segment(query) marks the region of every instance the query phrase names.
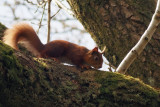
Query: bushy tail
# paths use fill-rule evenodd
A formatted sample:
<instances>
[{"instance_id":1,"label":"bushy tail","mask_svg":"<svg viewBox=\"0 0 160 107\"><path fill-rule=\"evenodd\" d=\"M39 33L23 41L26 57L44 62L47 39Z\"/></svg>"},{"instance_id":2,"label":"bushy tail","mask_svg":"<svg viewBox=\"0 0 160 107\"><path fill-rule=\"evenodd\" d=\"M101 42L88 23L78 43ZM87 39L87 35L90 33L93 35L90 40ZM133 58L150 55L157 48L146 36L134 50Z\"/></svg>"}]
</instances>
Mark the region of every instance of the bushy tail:
<instances>
[{"instance_id":1,"label":"bushy tail","mask_svg":"<svg viewBox=\"0 0 160 107\"><path fill-rule=\"evenodd\" d=\"M30 51L34 53L32 54L39 54L44 47L44 46L41 42L33 28L28 24L24 23L21 23L14 25L12 28L8 29L5 31L3 39L4 43L8 44L8 45L17 50L18 50L18 46L16 45L20 42L23 42L25 47Z\"/></svg>"}]
</instances>

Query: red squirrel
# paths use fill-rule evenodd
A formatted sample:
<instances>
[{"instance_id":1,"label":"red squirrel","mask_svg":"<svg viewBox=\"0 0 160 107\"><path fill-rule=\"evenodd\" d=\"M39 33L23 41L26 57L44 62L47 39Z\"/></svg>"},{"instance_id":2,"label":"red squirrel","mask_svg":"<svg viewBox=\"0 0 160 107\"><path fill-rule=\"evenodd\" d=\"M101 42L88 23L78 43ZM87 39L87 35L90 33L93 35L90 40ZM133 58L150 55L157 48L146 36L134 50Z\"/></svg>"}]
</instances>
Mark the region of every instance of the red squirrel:
<instances>
[{"instance_id":1,"label":"red squirrel","mask_svg":"<svg viewBox=\"0 0 160 107\"><path fill-rule=\"evenodd\" d=\"M55 40L50 42L46 44L42 44L36 33L32 27L28 24L24 23L20 23L15 25L14 24L13 28L8 29L5 31L3 39L4 43L8 44L8 45L17 50L19 50L17 44L20 42L24 42L25 45L24 46L35 55L42 58L53 58L64 57L68 59L75 65L76 65L81 68L87 68L87 69L91 68L91 66L97 69L102 67L103 60L102 57L103 51L102 53L98 52L98 47L96 47L92 50L89 50L85 47L74 44L67 41L61 40Z\"/></svg>"}]
</instances>

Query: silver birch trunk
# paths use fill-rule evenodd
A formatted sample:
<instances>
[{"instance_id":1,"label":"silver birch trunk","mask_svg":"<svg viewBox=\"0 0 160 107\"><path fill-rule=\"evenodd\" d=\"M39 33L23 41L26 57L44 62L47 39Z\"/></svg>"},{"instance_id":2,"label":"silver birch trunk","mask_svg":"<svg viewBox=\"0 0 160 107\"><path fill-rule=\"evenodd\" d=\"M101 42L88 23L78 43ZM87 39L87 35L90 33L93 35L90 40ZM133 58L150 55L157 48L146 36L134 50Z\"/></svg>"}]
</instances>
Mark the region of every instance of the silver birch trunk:
<instances>
[{"instance_id":1,"label":"silver birch trunk","mask_svg":"<svg viewBox=\"0 0 160 107\"><path fill-rule=\"evenodd\" d=\"M138 57L143 50L147 44L151 39L153 34L157 28L158 24L159 26L160 20L160 0L158 0L156 9L154 14L153 15L152 19L147 29L142 36L139 41L130 51L123 60L120 64L116 70L117 72L121 73L125 73L134 60Z\"/></svg>"}]
</instances>

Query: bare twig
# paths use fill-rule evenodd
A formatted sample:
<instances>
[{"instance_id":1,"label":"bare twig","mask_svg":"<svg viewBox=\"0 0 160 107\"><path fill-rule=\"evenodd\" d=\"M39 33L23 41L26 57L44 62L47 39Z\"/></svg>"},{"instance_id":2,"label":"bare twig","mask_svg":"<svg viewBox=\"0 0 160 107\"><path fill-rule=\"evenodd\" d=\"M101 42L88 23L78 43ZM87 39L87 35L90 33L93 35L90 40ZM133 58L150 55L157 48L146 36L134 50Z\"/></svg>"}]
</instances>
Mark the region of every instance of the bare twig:
<instances>
[{"instance_id":1,"label":"bare twig","mask_svg":"<svg viewBox=\"0 0 160 107\"><path fill-rule=\"evenodd\" d=\"M108 70L109 68L109 71L113 72L112 69L116 70L116 67L112 65L112 64L108 62L109 63L105 62L104 63L109 66Z\"/></svg>"},{"instance_id":2,"label":"bare twig","mask_svg":"<svg viewBox=\"0 0 160 107\"><path fill-rule=\"evenodd\" d=\"M16 16L15 11L17 6L16 5L18 4L14 3L14 5L12 5L7 2L5 2L5 5L9 7L11 9L14 19L15 20L20 19Z\"/></svg>"},{"instance_id":3,"label":"bare twig","mask_svg":"<svg viewBox=\"0 0 160 107\"><path fill-rule=\"evenodd\" d=\"M40 5L42 5L46 2L48 1L46 0L37 0L37 3Z\"/></svg>"},{"instance_id":4,"label":"bare twig","mask_svg":"<svg viewBox=\"0 0 160 107\"><path fill-rule=\"evenodd\" d=\"M72 10L69 9L63 4L58 0L54 0L57 5L61 8L63 9L70 14L70 15L75 16Z\"/></svg>"},{"instance_id":5,"label":"bare twig","mask_svg":"<svg viewBox=\"0 0 160 107\"><path fill-rule=\"evenodd\" d=\"M44 7L44 6L47 1L45 0L44 0L41 2L40 2L37 0L37 4L32 2L33 1L27 0L25 0L26 2L32 4L32 5L36 5L38 7Z\"/></svg>"},{"instance_id":6,"label":"bare twig","mask_svg":"<svg viewBox=\"0 0 160 107\"><path fill-rule=\"evenodd\" d=\"M39 30L41 27L42 22L45 10L45 7L47 2L46 1L44 7L43 5L43 10L41 19L39 23L39 27L37 31L38 34L39 32Z\"/></svg>"},{"instance_id":7,"label":"bare twig","mask_svg":"<svg viewBox=\"0 0 160 107\"><path fill-rule=\"evenodd\" d=\"M32 2L33 1L26 0L24 0L33 5L38 5Z\"/></svg>"},{"instance_id":8,"label":"bare twig","mask_svg":"<svg viewBox=\"0 0 160 107\"><path fill-rule=\"evenodd\" d=\"M51 16L51 19L57 15L61 9L61 7L55 14Z\"/></svg>"},{"instance_id":9,"label":"bare twig","mask_svg":"<svg viewBox=\"0 0 160 107\"><path fill-rule=\"evenodd\" d=\"M50 41L50 26L51 14L50 16L51 13L51 9L50 11L51 7L51 0L48 0L48 30L47 43Z\"/></svg>"}]
</instances>

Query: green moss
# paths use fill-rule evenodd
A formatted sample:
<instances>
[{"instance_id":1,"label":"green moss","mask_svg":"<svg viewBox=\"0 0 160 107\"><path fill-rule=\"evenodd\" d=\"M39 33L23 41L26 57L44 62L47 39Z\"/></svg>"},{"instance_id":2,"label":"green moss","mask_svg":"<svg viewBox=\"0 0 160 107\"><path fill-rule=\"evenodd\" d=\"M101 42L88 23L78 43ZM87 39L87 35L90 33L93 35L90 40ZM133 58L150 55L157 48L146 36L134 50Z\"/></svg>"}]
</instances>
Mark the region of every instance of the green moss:
<instances>
[{"instance_id":1,"label":"green moss","mask_svg":"<svg viewBox=\"0 0 160 107\"><path fill-rule=\"evenodd\" d=\"M125 76L117 73L100 73L102 74L97 73L98 75L96 78L97 81L102 85L100 89L100 94L97 99L97 103L101 105L102 106L121 106L126 107L133 106L140 107L144 106L149 107L158 107L159 104L160 106L160 101L159 94L156 90L140 81L139 79L136 79L130 76ZM105 76L103 75L105 74Z\"/></svg>"},{"instance_id":2,"label":"green moss","mask_svg":"<svg viewBox=\"0 0 160 107\"><path fill-rule=\"evenodd\" d=\"M0 55L1 65L0 63L2 69L3 67L3 70L7 70L8 71L7 76L11 78L9 79L13 79L20 82L21 84L20 80L17 75L23 73L22 72L22 67L18 60L17 59L13 54L13 50L11 48L0 41ZM18 71L18 74L17 73Z\"/></svg>"},{"instance_id":3,"label":"green moss","mask_svg":"<svg viewBox=\"0 0 160 107\"><path fill-rule=\"evenodd\" d=\"M6 27L2 24L0 22L0 41L2 39L4 32L6 29Z\"/></svg>"},{"instance_id":4,"label":"green moss","mask_svg":"<svg viewBox=\"0 0 160 107\"><path fill-rule=\"evenodd\" d=\"M101 50L105 45L107 48L107 50L104 55L110 63L115 66L118 66L125 56L129 51L137 42L139 38L143 33L147 27L155 10L156 4L154 0L124 0L120 2L121 1L111 0L112 1L106 0L97 0L99 1L93 0L80 0L82 1L74 0L67 0L69 3L77 18L82 24L86 30L90 33L92 37L100 48ZM158 41L154 44L155 43L151 43L156 41L156 39L152 39L150 43L151 47L147 46L144 53L142 53L143 57L145 57L146 61L145 62L141 61L144 59L141 56L136 60L134 64L132 64L130 68L127 73L129 73L126 75L131 75L135 77L137 77L143 80L144 82L149 84L155 87L159 87L159 79L156 78L158 77L152 77L154 76L154 72L158 72L159 70L159 66L155 63L154 58L156 59L157 53L159 52L158 47L154 48L159 45ZM156 33L155 38L158 38L158 33ZM151 71L152 76L150 74ZM158 58L157 61L155 62L158 62Z\"/></svg>"},{"instance_id":5,"label":"green moss","mask_svg":"<svg viewBox=\"0 0 160 107\"><path fill-rule=\"evenodd\" d=\"M12 91L14 90L15 92L15 87L20 86L24 85L23 84L21 77L22 75L22 71L23 67L22 66L17 59L13 53L14 53L12 48L11 50L11 48L0 41L0 67L1 65L0 70L1 71L0 78L1 76L0 85L1 86L0 93L0 100L1 104L7 103L6 104L6 106L13 105L14 107L14 104L13 104L10 96ZM5 75L5 79L7 80L4 80L4 77L1 75ZM8 89L11 87L12 87L12 89ZM8 98L8 102L7 100ZM17 105L16 103L15 105ZM7 97L4 97L5 96Z\"/></svg>"},{"instance_id":6,"label":"green moss","mask_svg":"<svg viewBox=\"0 0 160 107\"><path fill-rule=\"evenodd\" d=\"M64 66L56 63L51 60L43 59L38 59L34 58L33 62L25 63L20 63L13 54L13 50L9 47L0 42L0 49L1 47L0 56L1 63L0 64L0 68L3 72L0 72L0 104L3 106L7 106L18 107L27 105L28 106L59 106L102 106L122 106L126 107L131 106L160 106L159 94L156 90L145 84L138 79L134 79L133 77L123 75L116 73L107 72L87 71L84 72L76 71L76 69L71 70ZM7 61L3 60L7 59Z\"/></svg>"},{"instance_id":7,"label":"green moss","mask_svg":"<svg viewBox=\"0 0 160 107\"><path fill-rule=\"evenodd\" d=\"M51 60L47 59L38 58L34 58L34 59L29 56L23 56L21 53L16 57L14 53L15 51L11 48L0 41L0 102L0 106L11 107L20 107L25 106L44 107L48 106L49 107L55 106L59 107L70 106L82 107L83 106L92 107L97 106L101 107L102 106L116 107L122 106L127 107L131 106L138 107L148 107L146 106L156 107L160 106L159 92L151 87L145 84L138 79L136 79L130 76L127 76L116 73L106 72L101 72L93 70L81 72L75 68L71 67L72 68L59 64L58 64ZM115 57L117 56L113 56L114 61L118 60ZM17 57L20 59L18 61Z\"/></svg>"}]
</instances>

